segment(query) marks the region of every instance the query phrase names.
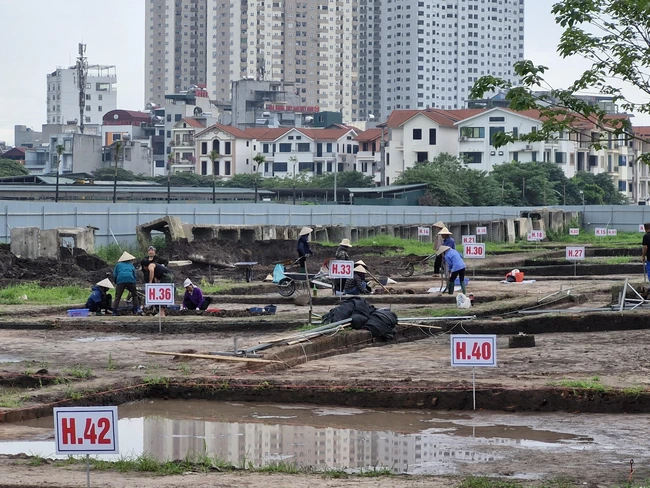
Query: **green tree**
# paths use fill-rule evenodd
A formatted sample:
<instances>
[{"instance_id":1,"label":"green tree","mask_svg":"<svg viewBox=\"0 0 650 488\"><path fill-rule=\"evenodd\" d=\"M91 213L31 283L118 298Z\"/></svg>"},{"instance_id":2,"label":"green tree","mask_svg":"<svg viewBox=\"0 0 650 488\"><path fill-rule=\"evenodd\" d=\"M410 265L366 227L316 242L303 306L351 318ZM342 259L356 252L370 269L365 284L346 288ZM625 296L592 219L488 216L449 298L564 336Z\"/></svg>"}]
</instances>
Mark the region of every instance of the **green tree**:
<instances>
[{"instance_id":1,"label":"green tree","mask_svg":"<svg viewBox=\"0 0 650 488\"><path fill-rule=\"evenodd\" d=\"M561 168L555 164L547 162L513 162L494 165L491 175L500 187L502 204L506 205L521 206L537 205L542 206L563 204L565 191L569 182ZM567 204L573 203L567 199Z\"/></svg>"},{"instance_id":2,"label":"green tree","mask_svg":"<svg viewBox=\"0 0 650 488\"><path fill-rule=\"evenodd\" d=\"M347 171L343 172L337 172L337 188L369 188L375 186L373 177L364 175L363 173L356 171ZM325 174L314 176L309 182L308 186L312 188L334 188L334 173L325 173Z\"/></svg>"},{"instance_id":3,"label":"green tree","mask_svg":"<svg viewBox=\"0 0 650 488\"><path fill-rule=\"evenodd\" d=\"M579 172L573 177L571 181L576 189L573 204L582 204L582 196L578 191L584 191L584 204L591 205L609 205L624 204L628 203L626 198L618 191L609 175L605 173L595 174L587 172Z\"/></svg>"},{"instance_id":4,"label":"green tree","mask_svg":"<svg viewBox=\"0 0 650 488\"><path fill-rule=\"evenodd\" d=\"M117 172L117 176L119 181L142 181L153 180L153 178L142 175L136 175L131 171L123 169L118 167ZM91 172L95 180L101 180L105 181L114 179L115 172L114 168L104 167Z\"/></svg>"},{"instance_id":5,"label":"green tree","mask_svg":"<svg viewBox=\"0 0 650 488\"><path fill-rule=\"evenodd\" d=\"M211 164L212 188L213 189L212 194L212 203L216 203L216 171L215 162L220 159L221 156L218 151L212 149L208 155L209 160L210 158Z\"/></svg>"},{"instance_id":6,"label":"green tree","mask_svg":"<svg viewBox=\"0 0 650 488\"><path fill-rule=\"evenodd\" d=\"M8 159L4 159L0 158L0 177L5 177L26 175L30 174L28 170L21 164L15 161Z\"/></svg>"},{"instance_id":7,"label":"green tree","mask_svg":"<svg viewBox=\"0 0 650 488\"><path fill-rule=\"evenodd\" d=\"M428 161L417 163L412 167L407 169L396 179L395 184L411 184L428 183L428 191L421 201L421 205L445 206L494 205L499 204L497 186L491 176L484 172L470 169L459 158L443 153L430 162Z\"/></svg>"},{"instance_id":8,"label":"green tree","mask_svg":"<svg viewBox=\"0 0 650 488\"><path fill-rule=\"evenodd\" d=\"M514 86L505 80L490 76L479 78L470 94L471 98L483 98L486 93L507 89L506 98L514 110L537 109L543 121L541 129L533 133L500 133L494 140L495 145L502 146L515 140L542 141L573 130L574 123L587 118L608 138L608 131L616 137L638 138L627 119L615 117L577 97L580 92L588 91L610 96L625 112L650 113L650 102L643 100L637 103L624 94L618 83L634 87L650 96L650 79L647 75L647 68L650 61L650 2L643 0L562 0L554 4L551 10L557 23L564 29L557 50L561 57L566 58L573 56L590 60L591 66L566 88L553 88L545 79L547 67L535 64L529 60L518 61L514 66L516 77L521 79L521 86ZM598 150L605 141L597 137L589 143ZM643 162L650 163L650 154L643 154L640 158ZM549 90L546 94L538 94L539 87Z\"/></svg>"}]
</instances>

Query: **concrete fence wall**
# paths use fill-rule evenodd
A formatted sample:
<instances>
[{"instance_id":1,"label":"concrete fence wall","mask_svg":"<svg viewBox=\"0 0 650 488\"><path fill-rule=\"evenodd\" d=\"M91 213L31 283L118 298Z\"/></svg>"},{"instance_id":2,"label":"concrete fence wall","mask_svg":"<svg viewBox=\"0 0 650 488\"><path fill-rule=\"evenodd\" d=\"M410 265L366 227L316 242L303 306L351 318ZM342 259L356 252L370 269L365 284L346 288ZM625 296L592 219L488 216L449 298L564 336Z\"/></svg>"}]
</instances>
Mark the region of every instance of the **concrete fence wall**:
<instances>
[{"instance_id":1,"label":"concrete fence wall","mask_svg":"<svg viewBox=\"0 0 650 488\"><path fill-rule=\"evenodd\" d=\"M282 238L283 234L273 234L272 229L312 226L330 229L326 235L316 234L315 239L335 241L347 237L354 240L384 233L401 237L417 238L417 227L430 225L440 219L450 225L455 234L473 233L472 227L503 221L503 229L495 224L491 226L492 240L503 240L508 232L505 219L519 219L523 212L539 212L539 208L521 207L440 207L389 206L283 205L266 203L258 204L204 204L182 203L169 204L85 203L36 203L20 201L0 202L0 242L9 242L12 227L36 227L43 230L61 227L97 227L95 241L98 247L116 241L130 243L136 242L136 227L166 216L177 216L182 223L199 228L204 225L206 237L212 232L212 225L254 227L262 227L262 238ZM569 212L584 212L580 219L588 229L607 226L623 231L638 231L639 224L650 219L650 208L643 206L561 206L552 208ZM525 225L511 224L522 234ZM456 230L453 224L464 225Z\"/></svg>"}]
</instances>

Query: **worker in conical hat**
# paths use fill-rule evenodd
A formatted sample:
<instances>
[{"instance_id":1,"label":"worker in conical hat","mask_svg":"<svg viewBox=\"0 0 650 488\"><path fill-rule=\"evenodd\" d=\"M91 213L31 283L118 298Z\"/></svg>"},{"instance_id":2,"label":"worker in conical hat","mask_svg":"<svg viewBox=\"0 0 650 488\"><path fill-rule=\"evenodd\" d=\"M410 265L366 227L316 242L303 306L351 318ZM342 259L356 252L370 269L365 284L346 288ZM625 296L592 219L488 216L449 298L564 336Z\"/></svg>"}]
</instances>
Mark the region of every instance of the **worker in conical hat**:
<instances>
[{"instance_id":1,"label":"worker in conical hat","mask_svg":"<svg viewBox=\"0 0 650 488\"><path fill-rule=\"evenodd\" d=\"M96 283L91 289L91 293L84 307L90 310L89 311L98 315L112 313L112 297L108 292L109 289L114 289L112 282L107 278Z\"/></svg>"},{"instance_id":2,"label":"worker in conical hat","mask_svg":"<svg viewBox=\"0 0 650 488\"><path fill-rule=\"evenodd\" d=\"M448 269L451 274L445 291L450 294L453 294L456 278L459 278L460 286L463 294L467 295L465 283L465 274L466 266L458 251L447 246L443 245L438 249L437 254L444 256Z\"/></svg>"},{"instance_id":3,"label":"worker in conical hat","mask_svg":"<svg viewBox=\"0 0 650 488\"><path fill-rule=\"evenodd\" d=\"M433 238L433 250L435 254L442 245L443 245L444 235L440 234L441 230L447 228L443 221L438 221L432 225L436 233ZM434 262L434 277L438 277L440 273L442 262L442 255L436 255Z\"/></svg>"},{"instance_id":4,"label":"worker in conical hat","mask_svg":"<svg viewBox=\"0 0 650 488\"><path fill-rule=\"evenodd\" d=\"M349 251L352 246L349 239L345 238L340 243L335 254L335 259L338 260L349 261L350 259Z\"/></svg>"},{"instance_id":5,"label":"worker in conical hat","mask_svg":"<svg viewBox=\"0 0 650 488\"><path fill-rule=\"evenodd\" d=\"M353 277L346 280L344 288L344 293L349 295L353 295L368 294L372 292L371 288L370 288L366 279L366 268L360 265L356 265L353 270Z\"/></svg>"},{"instance_id":6,"label":"worker in conical hat","mask_svg":"<svg viewBox=\"0 0 650 488\"><path fill-rule=\"evenodd\" d=\"M297 246L298 257L299 257L298 261L300 272L304 272L305 268L306 256L314 255L309 246L309 237L313 230L312 228L307 227L303 227L300 232L298 241Z\"/></svg>"},{"instance_id":7,"label":"worker in conical hat","mask_svg":"<svg viewBox=\"0 0 650 488\"><path fill-rule=\"evenodd\" d=\"M115 290L115 299L113 303L113 315L117 315L119 304L124 290L128 290L131 294L133 300L132 304L134 314L142 314L142 309L140 305L136 284L136 271L132 262L136 257L125 251L118 260L113 272L113 277L116 284Z\"/></svg>"}]
</instances>

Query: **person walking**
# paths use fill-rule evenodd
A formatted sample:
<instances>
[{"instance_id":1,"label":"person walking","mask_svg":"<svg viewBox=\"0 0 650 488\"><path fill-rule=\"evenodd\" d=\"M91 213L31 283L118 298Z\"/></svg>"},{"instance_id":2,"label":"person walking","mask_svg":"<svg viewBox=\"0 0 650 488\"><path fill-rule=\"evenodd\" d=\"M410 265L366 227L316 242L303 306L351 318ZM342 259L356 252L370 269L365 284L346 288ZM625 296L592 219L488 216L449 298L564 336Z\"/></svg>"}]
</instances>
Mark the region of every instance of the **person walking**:
<instances>
[{"instance_id":1,"label":"person walking","mask_svg":"<svg viewBox=\"0 0 650 488\"><path fill-rule=\"evenodd\" d=\"M650 245L650 223L644 223L645 233L642 240L642 262L644 265L644 273L650 282L650 264L648 261L648 253Z\"/></svg>"},{"instance_id":2,"label":"person walking","mask_svg":"<svg viewBox=\"0 0 650 488\"><path fill-rule=\"evenodd\" d=\"M183 302L183 308L190 310L206 310L212 301L212 297L204 297L201 289L193 284L191 280L188 277L183 284L185 291Z\"/></svg>"},{"instance_id":3,"label":"person walking","mask_svg":"<svg viewBox=\"0 0 650 488\"><path fill-rule=\"evenodd\" d=\"M349 239L345 238L341 242L338 247L335 254L335 260L349 261L350 259L349 251L352 246Z\"/></svg>"},{"instance_id":4,"label":"person walking","mask_svg":"<svg viewBox=\"0 0 650 488\"><path fill-rule=\"evenodd\" d=\"M454 285L456 278L459 278L461 289L463 294L466 294L465 275L466 266L458 251L447 246L443 245L438 250L437 254L443 255L448 267L449 271L451 274L446 290L448 294L453 294L454 290Z\"/></svg>"},{"instance_id":5,"label":"person walking","mask_svg":"<svg viewBox=\"0 0 650 488\"><path fill-rule=\"evenodd\" d=\"M442 229L446 228L445 224L441 221L437 221L439 222L434 223L432 227L437 231L433 238L433 249L436 256L434 262L434 277L438 277L440 273L441 269L442 261L442 255L437 254L438 249L443 245L443 240L445 236L441 235L440 232Z\"/></svg>"},{"instance_id":6,"label":"person walking","mask_svg":"<svg viewBox=\"0 0 650 488\"><path fill-rule=\"evenodd\" d=\"M109 289L114 289L114 287L110 280L107 278L96 283L91 289L92 291L84 307L90 310L89 311L98 315L106 314L113 312L112 303L112 297L108 292Z\"/></svg>"},{"instance_id":7,"label":"person walking","mask_svg":"<svg viewBox=\"0 0 650 488\"><path fill-rule=\"evenodd\" d=\"M132 263L136 258L128 252L124 251L114 268L113 275L116 284L115 291L115 299L113 305L113 315L117 315L119 304L123 293L125 289L131 292L133 312L137 314L142 314L142 309L140 306L138 294L136 286L136 270Z\"/></svg>"},{"instance_id":8,"label":"person walking","mask_svg":"<svg viewBox=\"0 0 650 488\"><path fill-rule=\"evenodd\" d=\"M312 228L307 227L303 227L300 232L298 241L297 246L297 252L299 257L298 261L300 272L305 272L305 264L307 256L312 256L313 254L309 246L309 237L313 230Z\"/></svg>"}]
</instances>

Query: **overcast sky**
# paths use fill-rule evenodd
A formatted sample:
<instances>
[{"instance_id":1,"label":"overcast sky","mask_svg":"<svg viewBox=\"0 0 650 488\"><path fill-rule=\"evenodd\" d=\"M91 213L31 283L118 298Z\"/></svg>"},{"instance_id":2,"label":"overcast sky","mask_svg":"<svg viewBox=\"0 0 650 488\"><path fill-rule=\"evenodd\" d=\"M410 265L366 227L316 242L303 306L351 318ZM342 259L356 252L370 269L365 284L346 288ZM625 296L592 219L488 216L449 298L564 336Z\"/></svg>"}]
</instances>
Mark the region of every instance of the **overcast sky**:
<instances>
[{"instance_id":1,"label":"overcast sky","mask_svg":"<svg viewBox=\"0 0 650 488\"><path fill-rule=\"evenodd\" d=\"M87 56L90 64L116 65L118 81L118 109L144 110L144 22L145 0L0 0L0 108L0 140L13 143L13 126L21 123L39 131L46 118L46 74L59 67L74 65L79 41L87 44ZM550 68L547 77L554 87L563 87L576 78L588 64L579 60L561 60L555 52L561 30L554 22L550 9L555 0L525 0L525 57ZM650 124L650 120L637 117L633 122Z\"/></svg>"}]
</instances>

